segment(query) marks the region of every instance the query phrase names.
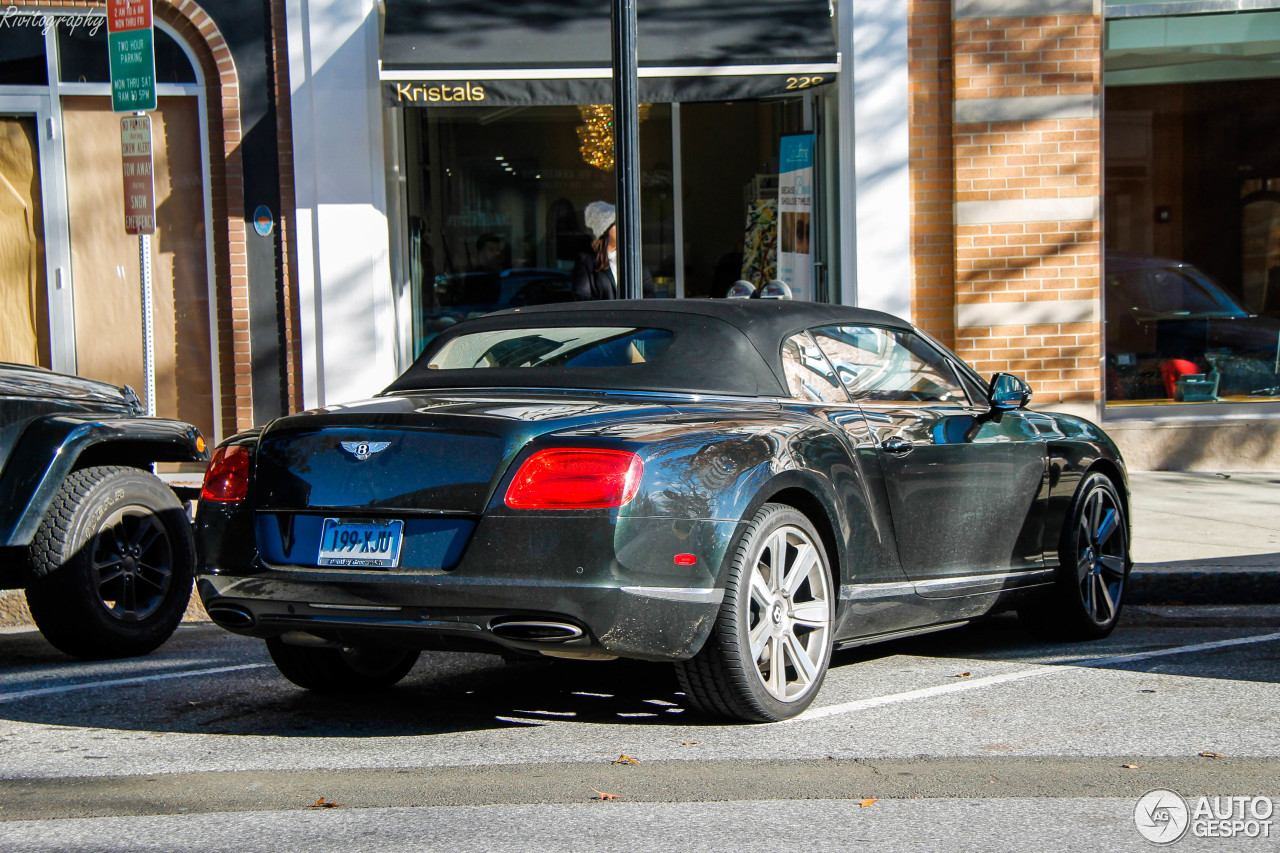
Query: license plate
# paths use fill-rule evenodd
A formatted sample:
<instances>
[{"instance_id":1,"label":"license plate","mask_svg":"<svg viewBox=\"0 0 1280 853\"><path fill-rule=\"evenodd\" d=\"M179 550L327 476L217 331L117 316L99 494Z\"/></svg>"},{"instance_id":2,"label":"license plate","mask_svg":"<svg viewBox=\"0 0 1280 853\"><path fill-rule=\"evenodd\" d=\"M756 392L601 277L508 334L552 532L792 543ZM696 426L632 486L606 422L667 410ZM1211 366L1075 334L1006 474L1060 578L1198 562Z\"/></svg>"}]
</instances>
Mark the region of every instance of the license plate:
<instances>
[{"instance_id":1,"label":"license plate","mask_svg":"<svg viewBox=\"0 0 1280 853\"><path fill-rule=\"evenodd\" d=\"M318 566L352 567L359 568L390 568L398 565L402 541L403 520L373 521L327 518L324 520L317 562Z\"/></svg>"}]
</instances>

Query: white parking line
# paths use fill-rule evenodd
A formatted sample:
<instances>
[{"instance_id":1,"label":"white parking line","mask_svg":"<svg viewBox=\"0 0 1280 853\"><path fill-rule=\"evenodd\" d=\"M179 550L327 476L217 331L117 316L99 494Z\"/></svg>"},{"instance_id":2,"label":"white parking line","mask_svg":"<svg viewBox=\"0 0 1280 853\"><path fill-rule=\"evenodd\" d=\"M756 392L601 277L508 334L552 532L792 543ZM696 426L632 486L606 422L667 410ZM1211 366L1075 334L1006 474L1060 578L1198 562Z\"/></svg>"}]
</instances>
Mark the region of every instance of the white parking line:
<instances>
[{"instance_id":1,"label":"white parking line","mask_svg":"<svg viewBox=\"0 0 1280 853\"><path fill-rule=\"evenodd\" d=\"M178 678L193 677L271 667L270 663L259 663L220 667L198 670L189 670L142 676L86 682L7 693L0 693L0 703L35 697L103 687L123 686Z\"/></svg>"},{"instance_id":2,"label":"white parking line","mask_svg":"<svg viewBox=\"0 0 1280 853\"><path fill-rule=\"evenodd\" d=\"M1185 654L1250 644L1280 640L1280 632L1225 640L1186 645L1124 655L1076 659L1003 674L963 680L943 685L852 701L807 710L787 723L806 722L887 705L924 699L1053 674L1065 674L1080 668L1098 668L1172 655Z\"/></svg>"}]
</instances>

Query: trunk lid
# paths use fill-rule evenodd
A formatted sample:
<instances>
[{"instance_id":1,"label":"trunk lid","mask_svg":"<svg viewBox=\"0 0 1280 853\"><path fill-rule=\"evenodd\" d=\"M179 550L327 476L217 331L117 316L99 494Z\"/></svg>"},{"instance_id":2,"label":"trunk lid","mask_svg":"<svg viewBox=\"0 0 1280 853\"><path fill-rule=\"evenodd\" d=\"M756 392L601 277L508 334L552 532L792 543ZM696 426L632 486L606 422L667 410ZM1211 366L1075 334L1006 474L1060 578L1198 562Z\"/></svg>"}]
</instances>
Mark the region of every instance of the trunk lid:
<instances>
[{"instance_id":1,"label":"trunk lid","mask_svg":"<svg viewBox=\"0 0 1280 853\"><path fill-rule=\"evenodd\" d=\"M410 514L481 515L512 459L528 441L541 434L588 425L601 425L671 412L667 405L574 394L485 394L420 394L383 397L282 418L269 426L260 437L256 466L256 507L269 510L339 509Z\"/></svg>"}]
</instances>

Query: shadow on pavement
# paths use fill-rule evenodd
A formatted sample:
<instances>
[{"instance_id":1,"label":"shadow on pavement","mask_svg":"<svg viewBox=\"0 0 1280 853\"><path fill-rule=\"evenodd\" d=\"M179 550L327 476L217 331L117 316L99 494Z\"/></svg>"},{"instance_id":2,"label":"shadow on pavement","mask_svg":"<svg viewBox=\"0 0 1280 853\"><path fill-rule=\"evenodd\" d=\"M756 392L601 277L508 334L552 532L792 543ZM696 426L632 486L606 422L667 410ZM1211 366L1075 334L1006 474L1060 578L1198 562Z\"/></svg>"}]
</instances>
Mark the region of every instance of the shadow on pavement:
<instances>
[{"instance_id":1,"label":"shadow on pavement","mask_svg":"<svg viewBox=\"0 0 1280 853\"><path fill-rule=\"evenodd\" d=\"M0 700L5 694L53 683L102 682L169 672L247 665L236 672L99 687L0 702L0 718L29 723L134 731L292 737L365 738L439 734L537 726L552 722L689 726L725 724L687 709L670 665L629 661L594 663L530 659L508 662L494 655L425 652L414 670L399 686L382 693L347 697L312 694L287 683L271 666L261 642L225 635L210 625L184 629L154 655L127 662L78 663L54 650L35 633L0 634ZM951 631L837 652L832 666L841 670L892 656L1041 665L1045 660L1110 656L1276 630L1273 611L1255 608L1252 616L1226 618L1205 607L1201 619L1165 614L1158 608L1131 608L1112 637L1095 643L1062 644L1038 641L1008 613ZM1109 665L1105 669L1280 683L1280 643L1271 642Z\"/></svg>"}]
</instances>

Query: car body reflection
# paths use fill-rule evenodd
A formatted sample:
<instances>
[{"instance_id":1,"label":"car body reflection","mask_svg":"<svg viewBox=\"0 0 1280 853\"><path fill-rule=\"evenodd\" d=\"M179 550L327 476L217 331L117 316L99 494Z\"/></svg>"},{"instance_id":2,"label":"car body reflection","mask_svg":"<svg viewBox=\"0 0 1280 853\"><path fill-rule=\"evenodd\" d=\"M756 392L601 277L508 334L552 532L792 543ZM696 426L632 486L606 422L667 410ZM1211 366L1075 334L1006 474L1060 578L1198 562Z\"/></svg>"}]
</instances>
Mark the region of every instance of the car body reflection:
<instances>
[{"instance_id":1,"label":"car body reflection","mask_svg":"<svg viewBox=\"0 0 1280 853\"><path fill-rule=\"evenodd\" d=\"M1176 260L1116 253L1106 258L1106 372L1108 401L1201 402L1280 397L1280 318L1252 314L1216 282L1195 266Z\"/></svg>"}]
</instances>

